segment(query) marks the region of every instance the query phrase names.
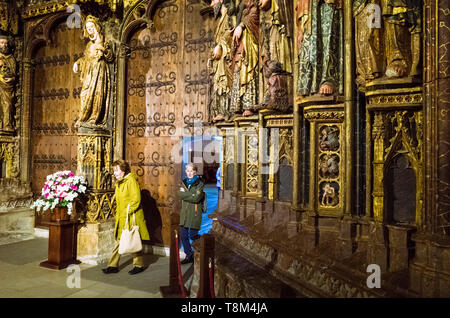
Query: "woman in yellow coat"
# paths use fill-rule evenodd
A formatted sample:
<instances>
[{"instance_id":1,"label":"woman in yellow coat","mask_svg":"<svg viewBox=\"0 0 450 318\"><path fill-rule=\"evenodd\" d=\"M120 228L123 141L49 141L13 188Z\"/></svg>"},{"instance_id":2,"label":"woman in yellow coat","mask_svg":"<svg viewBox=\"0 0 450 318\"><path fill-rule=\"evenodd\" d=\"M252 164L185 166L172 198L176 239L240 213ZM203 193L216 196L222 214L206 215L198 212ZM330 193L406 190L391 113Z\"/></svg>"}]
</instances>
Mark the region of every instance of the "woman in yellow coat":
<instances>
[{"instance_id":1,"label":"woman in yellow coat","mask_svg":"<svg viewBox=\"0 0 450 318\"><path fill-rule=\"evenodd\" d=\"M115 245L107 268L101 270L106 274L114 273L118 273L118 266L120 255L118 252L121 234L126 222L127 210L129 204L129 218L128 223L131 227L133 220L133 213L135 216L136 223L139 227L139 233L142 240L148 240L150 239L141 205L141 196L139 184L137 180L137 176L133 173L131 173L129 164L123 160L118 160L113 163L114 176L117 180L115 188L116 209L115 222L115 228L114 232L115 238ZM142 251L132 254L134 268L128 273L132 275L144 271L144 265Z\"/></svg>"}]
</instances>

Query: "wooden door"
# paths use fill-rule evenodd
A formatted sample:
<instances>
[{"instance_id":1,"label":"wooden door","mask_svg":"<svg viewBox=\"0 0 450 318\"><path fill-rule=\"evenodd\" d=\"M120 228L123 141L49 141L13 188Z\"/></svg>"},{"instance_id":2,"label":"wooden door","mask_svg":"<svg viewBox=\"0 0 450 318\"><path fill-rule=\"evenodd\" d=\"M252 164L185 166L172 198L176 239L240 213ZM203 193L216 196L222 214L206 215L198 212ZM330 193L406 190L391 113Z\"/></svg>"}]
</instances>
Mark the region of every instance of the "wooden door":
<instances>
[{"instance_id":1,"label":"wooden door","mask_svg":"<svg viewBox=\"0 0 450 318\"><path fill-rule=\"evenodd\" d=\"M154 30L143 29L136 32L132 36L129 43L130 53L127 59L125 134L125 157L139 177L139 182L144 193L143 201L148 200L156 202L156 212L146 217L149 224L152 243L168 246L169 242L170 213L174 212L178 205L177 191L182 178L181 163L182 135L193 134L194 120L202 121L204 129L209 117L208 105L209 79L207 67L207 61L213 45L213 20L211 16L199 14L204 4L187 0L174 0L161 3L154 14ZM180 155L174 158L172 151Z\"/></svg>"},{"instance_id":2,"label":"wooden door","mask_svg":"<svg viewBox=\"0 0 450 318\"><path fill-rule=\"evenodd\" d=\"M83 54L85 43L81 37L81 29L68 29L65 19L52 30L53 44L40 47L34 56L35 66L33 82L32 119L32 136L31 140L32 172L31 179L32 190L35 195L39 195L48 175L61 170L67 170L76 171L77 148L77 131L74 125L74 121L78 115L80 107L80 98L81 84L77 74L73 73L73 63ZM36 226L42 226L42 216L37 212L36 217Z\"/></svg>"}]
</instances>

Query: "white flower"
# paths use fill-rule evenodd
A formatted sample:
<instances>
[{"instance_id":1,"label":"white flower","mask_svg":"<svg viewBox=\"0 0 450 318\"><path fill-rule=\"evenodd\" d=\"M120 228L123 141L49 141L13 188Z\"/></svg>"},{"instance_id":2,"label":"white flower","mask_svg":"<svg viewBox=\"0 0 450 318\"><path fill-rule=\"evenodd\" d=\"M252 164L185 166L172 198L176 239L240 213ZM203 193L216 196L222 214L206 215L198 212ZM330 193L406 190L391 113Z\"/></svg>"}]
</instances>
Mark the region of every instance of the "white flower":
<instances>
[{"instance_id":1,"label":"white flower","mask_svg":"<svg viewBox=\"0 0 450 318\"><path fill-rule=\"evenodd\" d=\"M84 193L88 189L85 185L85 178L82 176L76 176L69 170L56 172L47 176L44 186L41 192L42 196L29 207L34 208L38 211L43 210L53 209L59 205L68 207L68 213L71 214L73 207L73 201L78 197L80 193Z\"/></svg>"}]
</instances>

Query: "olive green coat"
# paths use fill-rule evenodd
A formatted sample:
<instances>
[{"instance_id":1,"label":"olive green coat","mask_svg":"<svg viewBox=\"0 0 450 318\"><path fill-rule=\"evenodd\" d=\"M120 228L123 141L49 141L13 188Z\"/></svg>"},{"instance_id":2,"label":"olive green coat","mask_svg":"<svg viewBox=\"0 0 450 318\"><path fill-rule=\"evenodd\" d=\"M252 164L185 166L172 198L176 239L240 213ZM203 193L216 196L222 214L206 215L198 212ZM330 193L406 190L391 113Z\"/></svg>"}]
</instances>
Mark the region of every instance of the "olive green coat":
<instances>
[{"instance_id":1,"label":"olive green coat","mask_svg":"<svg viewBox=\"0 0 450 318\"><path fill-rule=\"evenodd\" d=\"M139 231L141 240L148 240L150 239L145 220L143 211L140 204L141 200L141 196L139 184L137 180L137 176L133 173L129 173L122 179L116 182L115 191L116 208L115 223L115 229L114 234L116 239L120 239L122 231L126 223L127 207L130 203L129 214L129 219L128 223L130 230L133 222L133 212L135 215L136 223L139 227Z\"/></svg>"},{"instance_id":2,"label":"olive green coat","mask_svg":"<svg viewBox=\"0 0 450 318\"><path fill-rule=\"evenodd\" d=\"M186 182L185 178L181 186L186 190L184 191L179 190L178 194L182 201L182 206L180 216L180 226L183 226L187 228L200 229L202 220L202 216L203 200L205 195L203 191L204 186L204 182L201 177L197 177L199 178L194 182L190 188L188 188Z\"/></svg>"}]
</instances>

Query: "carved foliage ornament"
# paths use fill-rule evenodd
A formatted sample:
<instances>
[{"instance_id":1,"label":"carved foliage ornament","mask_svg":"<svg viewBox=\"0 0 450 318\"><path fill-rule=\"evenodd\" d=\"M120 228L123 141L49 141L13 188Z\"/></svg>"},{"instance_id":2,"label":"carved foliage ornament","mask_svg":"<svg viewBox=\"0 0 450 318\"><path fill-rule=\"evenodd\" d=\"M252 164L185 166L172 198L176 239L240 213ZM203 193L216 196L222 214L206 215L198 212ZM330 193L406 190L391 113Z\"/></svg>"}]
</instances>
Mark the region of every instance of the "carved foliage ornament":
<instances>
[{"instance_id":1,"label":"carved foliage ornament","mask_svg":"<svg viewBox=\"0 0 450 318\"><path fill-rule=\"evenodd\" d=\"M305 118L311 121L312 120L340 120L340 121L344 120L344 112L342 111L310 111L305 113Z\"/></svg>"}]
</instances>

